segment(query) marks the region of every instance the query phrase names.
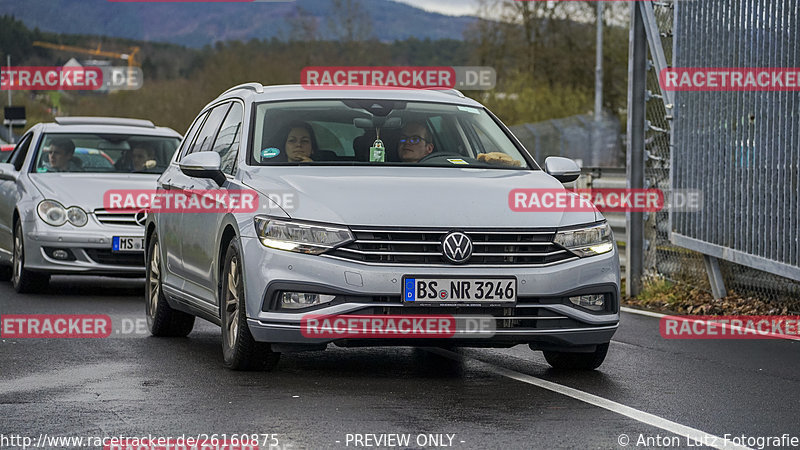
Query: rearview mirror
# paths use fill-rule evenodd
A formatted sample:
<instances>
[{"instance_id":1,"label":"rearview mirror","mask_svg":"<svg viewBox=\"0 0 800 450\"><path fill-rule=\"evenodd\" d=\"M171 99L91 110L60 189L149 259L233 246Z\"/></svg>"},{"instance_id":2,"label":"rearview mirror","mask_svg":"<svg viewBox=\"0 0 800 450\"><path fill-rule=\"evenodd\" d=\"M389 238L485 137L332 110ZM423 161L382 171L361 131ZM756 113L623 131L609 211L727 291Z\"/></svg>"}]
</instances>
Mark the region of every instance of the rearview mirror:
<instances>
[{"instance_id":1,"label":"rearview mirror","mask_svg":"<svg viewBox=\"0 0 800 450\"><path fill-rule=\"evenodd\" d=\"M373 129L377 128L386 129L399 129L402 125L402 119L399 117L388 118L377 116L370 118L355 118L353 121L355 127L363 129Z\"/></svg>"},{"instance_id":2,"label":"rearview mirror","mask_svg":"<svg viewBox=\"0 0 800 450\"><path fill-rule=\"evenodd\" d=\"M16 181L18 177L18 172L15 168L13 164L4 163L0 163L0 180Z\"/></svg>"},{"instance_id":3,"label":"rearview mirror","mask_svg":"<svg viewBox=\"0 0 800 450\"><path fill-rule=\"evenodd\" d=\"M546 172L561 182L566 183L574 181L580 176L581 172L579 167L576 162L571 159L562 157L547 157L544 164Z\"/></svg>"},{"instance_id":4,"label":"rearview mirror","mask_svg":"<svg viewBox=\"0 0 800 450\"><path fill-rule=\"evenodd\" d=\"M192 153L183 158L178 164L181 171L188 176L198 178L212 179L221 187L226 180L225 175L221 170L221 161L220 156L217 152L205 151L207 152Z\"/></svg>"}]
</instances>

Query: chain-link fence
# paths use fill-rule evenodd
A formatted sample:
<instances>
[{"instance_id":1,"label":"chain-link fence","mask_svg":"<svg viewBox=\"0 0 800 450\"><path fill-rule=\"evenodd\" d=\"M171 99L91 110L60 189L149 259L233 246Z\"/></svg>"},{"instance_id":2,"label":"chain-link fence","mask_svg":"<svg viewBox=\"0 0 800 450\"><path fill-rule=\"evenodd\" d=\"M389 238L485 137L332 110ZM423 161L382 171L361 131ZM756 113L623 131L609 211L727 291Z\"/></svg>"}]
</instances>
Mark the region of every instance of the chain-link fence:
<instances>
[{"instance_id":1,"label":"chain-link fence","mask_svg":"<svg viewBox=\"0 0 800 450\"><path fill-rule=\"evenodd\" d=\"M12 137L9 133L8 128L7 126L2 126L2 123L0 123L0 142L4 143L8 143L12 141Z\"/></svg>"},{"instance_id":2,"label":"chain-link fence","mask_svg":"<svg viewBox=\"0 0 800 450\"><path fill-rule=\"evenodd\" d=\"M674 214L671 225L668 211L645 214L644 278L663 278L710 290L703 254L671 244L670 232L690 233L725 248L736 248L739 241L748 254L794 258L798 252L797 206L800 190L797 181L798 163L798 93L752 92L693 92L676 94L676 105L669 105L661 91L656 66L651 63L647 72L647 88L645 144L645 187L670 191L673 178L677 188L696 187L704 192L706 209L701 215ZM693 2L651 1L665 60L683 67L798 67L798 4L793 0L715 0ZM726 287L736 294L787 303L791 310L800 312L800 282L720 259L720 267ZM768 156L759 157L749 176L738 176L729 165L742 162L727 157L726 148L737 155L752 149L754 142L741 118L754 119L749 110L753 104L760 113L759 121L775 121L771 128L762 128L764 140L758 143ZM672 146L673 108L683 134L676 151ZM750 194L728 199L726 191ZM672 169L681 169L680 176L671 178ZM682 55L673 59L674 44ZM647 55L651 61L655 59L649 46ZM758 240L754 244L742 242L749 239ZM743 219L743 214L750 214L750 221ZM768 215L766 219L754 217L760 214ZM735 148L738 141L745 150ZM678 35L673 36L676 23Z\"/></svg>"},{"instance_id":3,"label":"chain-link fence","mask_svg":"<svg viewBox=\"0 0 800 450\"><path fill-rule=\"evenodd\" d=\"M540 164L549 156L560 156L579 160L584 167L624 167L624 154L621 143L621 125L617 117L605 114L600 121L595 121L592 115L577 115L569 117L519 125L509 127L514 134L533 155Z\"/></svg>"}]
</instances>

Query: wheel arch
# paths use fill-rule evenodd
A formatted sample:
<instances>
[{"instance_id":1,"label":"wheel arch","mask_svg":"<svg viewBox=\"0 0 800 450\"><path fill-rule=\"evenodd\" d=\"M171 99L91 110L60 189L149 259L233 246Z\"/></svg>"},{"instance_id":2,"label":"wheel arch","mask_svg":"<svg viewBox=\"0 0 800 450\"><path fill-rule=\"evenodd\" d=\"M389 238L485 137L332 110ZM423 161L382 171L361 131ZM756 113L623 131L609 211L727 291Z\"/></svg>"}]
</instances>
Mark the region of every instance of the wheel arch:
<instances>
[{"instance_id":1,"label":"wheel arch","mask_svg":"<svg viewBox=\"0 0 800 450\"><path fill-rule=\"evenodd\" d=\"M215 270L216 278L216 295L218 310L221 320L221 310L222 288L224 265L224 261L228 247L233 240L238 237L238 231L233 223L225 223L219 238L218 240L219 246L216 253L216 266ZM244 274L242 274L243 280L244 283Z\"/></svg>"}]
</instances>

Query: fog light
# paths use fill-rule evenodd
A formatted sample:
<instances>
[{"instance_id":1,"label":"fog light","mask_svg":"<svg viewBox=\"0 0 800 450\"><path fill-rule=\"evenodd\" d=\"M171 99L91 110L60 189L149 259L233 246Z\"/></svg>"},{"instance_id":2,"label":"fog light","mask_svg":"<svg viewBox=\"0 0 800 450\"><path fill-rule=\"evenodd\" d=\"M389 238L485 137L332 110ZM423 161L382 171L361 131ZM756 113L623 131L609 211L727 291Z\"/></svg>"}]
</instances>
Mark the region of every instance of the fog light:
<instances>
[{"instance_id":1,"label":"fog light","mask_svg":"<svg viewBox=\"0 0 800 450\"><path fill-rule=\"evenodd\" d=\"M75 261L76 259L74 255L71 250L63 248L43 247L45 254L50 258L63 261Z\"/></svg>"},{"instance_id":2,"label":"fog light","mask_svg":"<svg viewBox=\"0 0 800 450\"><path fill-rule=\"evenodd\" d=\"M293 292L283 292L280 296L282 309L299 309L329 303L335 299L335 295L327 295L311 293Z\"/></svg>"},{"instance_id":3,"label":"fog light","mask_svg":"<svg viewBox=\"0 0 800 450\"><path fill-rule=\"evenodd\" d=\"M52 254L53 258L61 260L65 260L69 258L69 255L67 251L61 249L57 249L52 252Z\"/></svg>"},{"instance_id":4,"label":"fog light","mask_svg":"<svg viewBox=\"0 0 800 450\"><path fill-rule=\"evenodd\" d=\"M590 310L597 311L601 311L604 307L604 302L605 296L602 294L595 294L591 295L583 295L579 296L569 297L570 302L577 306L579 306Z\"/></svg>"}]
</instances>

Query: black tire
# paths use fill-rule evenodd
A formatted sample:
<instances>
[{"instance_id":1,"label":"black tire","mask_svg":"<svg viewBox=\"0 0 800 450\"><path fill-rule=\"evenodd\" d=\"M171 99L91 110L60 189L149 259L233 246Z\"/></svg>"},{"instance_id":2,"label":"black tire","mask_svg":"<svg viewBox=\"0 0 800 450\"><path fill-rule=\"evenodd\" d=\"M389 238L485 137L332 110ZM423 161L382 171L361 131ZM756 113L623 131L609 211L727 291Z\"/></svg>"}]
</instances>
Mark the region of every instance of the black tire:
<instances>
[{"instance_id":1,"label":"black tire","mask_svg":"<svg viewBox=\"0 0 800 450\"><path fill-rule=\"evenodd\" d=\"M607 354L609 347L609 343L597 345L596 350L592 352L579 353L575 352L544 351L543 353L546 360L552 367L557 369L578 370L593 370L598 368L603 362Z\"/></svg>"},{"instance_id":2,"label":"black tire","mask_svg":"<svg viewBox=\"0 0 800 450\"><path fill-rule=\"evenodd\" d=\"M34 272L25 269L24 251L24 236L22 229L21 222L17 221L14 228L12 258L11 284L17 293L27 293L38 292L47 288L50 278L50 274Z\"/></svg>"},{"instance_id":3,"label":"black tire","mask_svg":"<svg viewBox=\"0 0 800 450\"><path fill-rule=\"evenodd\" d=\"M0 281L10 281L12 276L12 267L14 266L10 266L0 265Z\"/></svg>"},{"instance_id":4,"label":"black tire","mask_svg":"<svg viewBox=\"0 0 800 450\"><path fill-rule=\"evenodd\" d=\"M269 343L259 342L254 340L247 324L244 289L241 265L241 252L238 241L235 237L228 246L223 262L222 279L219 296L220 302L220 314L222 333L223 366L233 370L258 370L269 371L275 368L280 358L280 353L273 352Z\"/></svg>"},{"instance_id":5,"label":"black tire","mask_svg":"<svg viewBox=\"0 0 800 450\"><path fill-rule=\"evenodd\" d=\"M192 331L195 320L195 316L172 308L168 303L162 290L162 280L163 268L160 261L160 252L157 235L153 235L148 246L146 261L145 311L148 328L151 334L158 337L185 337Z\"/></svg>"}]
</instances>

